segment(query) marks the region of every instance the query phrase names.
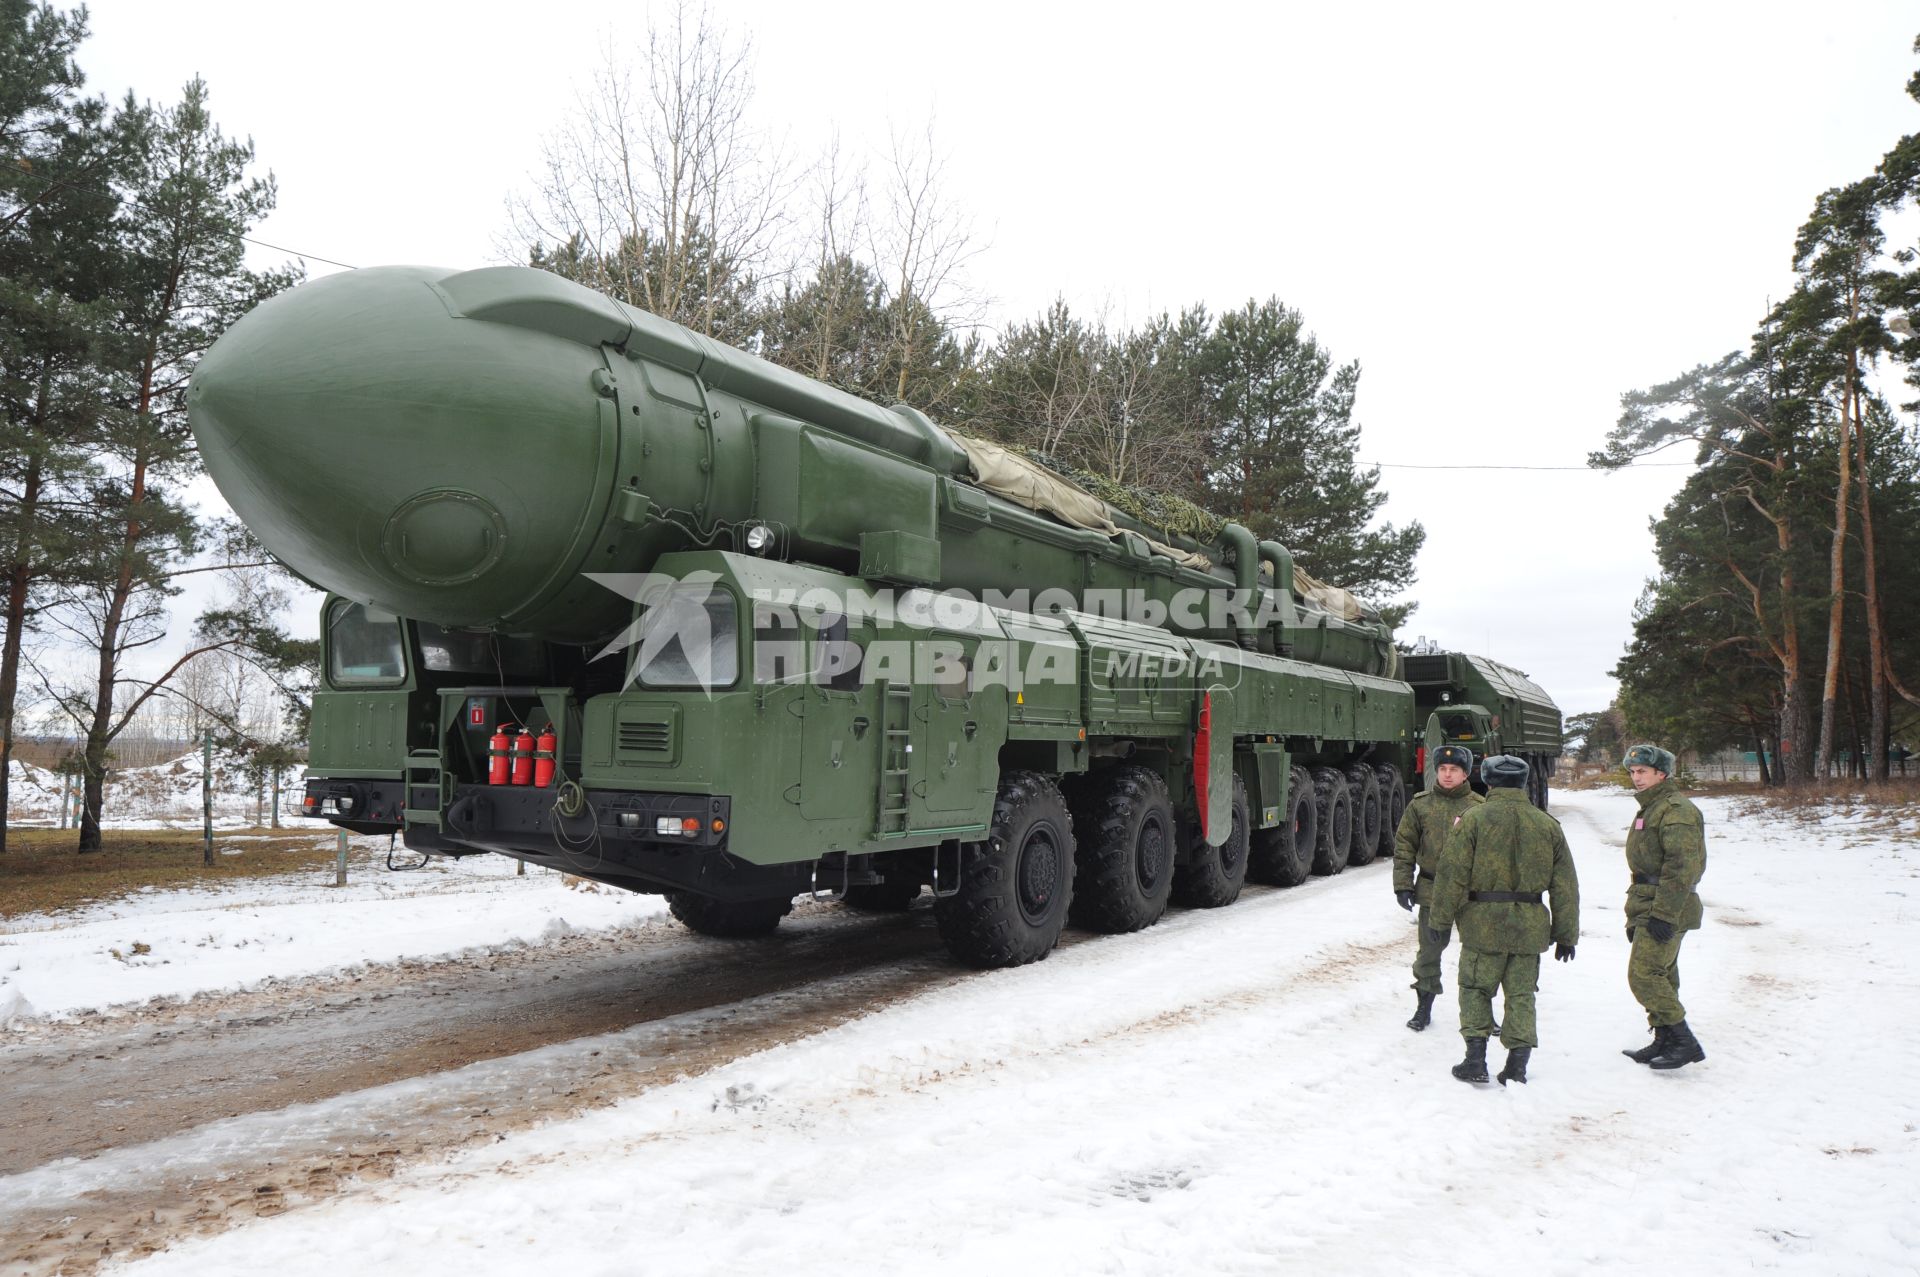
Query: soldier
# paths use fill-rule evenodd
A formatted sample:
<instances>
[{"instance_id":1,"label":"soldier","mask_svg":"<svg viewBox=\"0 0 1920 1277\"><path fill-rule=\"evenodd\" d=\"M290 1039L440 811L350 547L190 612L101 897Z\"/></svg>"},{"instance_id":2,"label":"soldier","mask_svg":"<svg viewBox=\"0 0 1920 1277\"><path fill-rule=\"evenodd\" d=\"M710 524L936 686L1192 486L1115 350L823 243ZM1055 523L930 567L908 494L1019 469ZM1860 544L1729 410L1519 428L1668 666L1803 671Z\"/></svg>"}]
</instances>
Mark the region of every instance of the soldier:
<instances>
[{"instance_id":1,"label":"soldier","mask_svg":"<svg viewBox=\"0 0 1920 1277\"><path fill-rule=\"evenodd\" d=\"M1444 745L1435 751L1435 787L1421 792L1409 802L1396 831L1393 880L1394 899L1404 909L1412 911L1418 901L1418 951L1412 968L1417 999L1416 1010L1406 1027L1419 1033L1429 1026L1434 998L1442 991L1441 956L1448 939L1444 934L1436 944L1429 940L1428 927L1433 881L1450 833L1468 811L1486 801L1469 787L1472 752L1460 745Z\"/></svg>"},{"instance_id":2,"label":"soldier","mask_svg":"<svg viewBox=\"0 0 1920 1277\"><path fill-rule=\"evenodd\" d=\"M1466 1040L1466 1058L1451 1070L1455 1079L1487 1083L1486 1044L1493 1027L1490 1002L1497 989L1505 994L1504 1027L1498 1030L1509 1055L1497 1079L1526 1083L1526 1066L1537 1041L1535 1002L1541 955L1551 944L1557 961L1572 961L1578 937L1578 883L1571 852L1557 820L1533 807L1527 799L1528 764L1517 756L1499 755L1484 760L1480 773L1489 788L1488 802L1466 814L1450 839L1438 871L1430 917L1435 941L1442 943L1457 920L1463 941L1458 970L1461 1033Z\"/></svg>"},{"instance_id":3,"label":"soldier","mask_svg":"<svg viewBox=\"0 0 1920 1277\"><path fill-rule=\"evenodd\" d=\"M1632 945L1627 979L1634 996L1646 1010L1654 1039L1648 1046L1622 1053L1657 1070L1671 1070L1706 1059L1704 1050L1686 1023L1685 1010L1678 997L1678 955L1685 933L1701 926L1702 908L1696 889L1705 867L1703 819L1696 806L1679 792L1672 778L1676 760L1671 752L1648 743L1632 747L1623 757L1640 809L1627 836L1626 854L1631 880L1625 904L1627 935Z\"/></svg>"}]
</instances>

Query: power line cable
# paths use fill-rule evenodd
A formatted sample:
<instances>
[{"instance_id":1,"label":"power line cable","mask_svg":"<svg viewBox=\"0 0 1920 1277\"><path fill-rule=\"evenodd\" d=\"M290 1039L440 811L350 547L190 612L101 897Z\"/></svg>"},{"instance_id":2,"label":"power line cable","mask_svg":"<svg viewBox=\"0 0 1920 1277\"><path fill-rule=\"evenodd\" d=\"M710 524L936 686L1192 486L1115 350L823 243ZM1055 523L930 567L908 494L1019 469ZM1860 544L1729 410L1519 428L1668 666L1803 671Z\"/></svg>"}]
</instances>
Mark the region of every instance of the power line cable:
<instances>
[{"instance_id":1,"label":"power line cable","mask_svg":"<svg viewBox=\"0 0 1920 1277\"><path fill-rule=\"evenodd\" d=\"M1526 465L1390 463L1370 461L1358 461L1359 465L1395 469L1480 471L1487 470L1518 471L1595 471L1595 467L1584 465ZM1693 462L1632 462L1618 468L1693 467ZM1611 473L1611 469L1603 472Z\"/></svg>"},{"instance_id":2,"label":"power line cable","mask_svg":"<svg viewBox=\"0 0 1920 1277\"><path fill-rule=\"evenodd\" d=\"M72 187L81 187L122 198L122 194L109 183L88 178L75 179L56 177L23 168L16 173L8 173L9 177L22 177L37 180L49 189L63 184ZM248 243L301 258L332 265L351 270L360 268L341 261L275 244L243 234L237 237Z\"/></svg>"},{"instance_id":3,"label":"power line cable","mask_svg":"<svg viewBox=\"0 0 1920 1277\"><path fill-rule=\"evenodd\" d=\"M317 261L351 270L360 269L356 266L332 259L270 243L242 234L239 238L245 242L295 256L303 259Z\"/></svg>"}]
</instances>

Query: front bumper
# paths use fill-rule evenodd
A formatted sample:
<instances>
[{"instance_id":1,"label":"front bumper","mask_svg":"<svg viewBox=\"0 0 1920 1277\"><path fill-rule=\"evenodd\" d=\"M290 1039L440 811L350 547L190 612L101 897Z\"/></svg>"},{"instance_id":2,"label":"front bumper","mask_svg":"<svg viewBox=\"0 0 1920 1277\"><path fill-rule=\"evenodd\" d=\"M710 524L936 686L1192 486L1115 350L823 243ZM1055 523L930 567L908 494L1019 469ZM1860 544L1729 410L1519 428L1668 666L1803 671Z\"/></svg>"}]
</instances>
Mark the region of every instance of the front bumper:
<instances>
[{"instance_id":1,"label":"front bumper","mask_svg":"<svg viewBox=\"0 0 1920 1277\"><path fill-rule=\"evenodd\" d=\"M403 824L404 786L401 781L341 778L308 778L298 815L324 819L354 832L377 835L398 831Z\"/></svg>"},{"instance_id":2,"label":"front bumper","mask_svg":"<svg viewBox=\"0 0 1920 1277\"><path fill-rule=\"evenodd\" d=\"M443 837L490 848L536 850L551 844L556 835L570 844L597 835L606 845L675 849L723 850L728 844L731 821L730 797L610 790L585 790L585 802L577 814L563 814L558 805L560 791L529 786L456 785L442 821ZM669 824L674 832L662 832Z\"/></svg>"}]
</instances>

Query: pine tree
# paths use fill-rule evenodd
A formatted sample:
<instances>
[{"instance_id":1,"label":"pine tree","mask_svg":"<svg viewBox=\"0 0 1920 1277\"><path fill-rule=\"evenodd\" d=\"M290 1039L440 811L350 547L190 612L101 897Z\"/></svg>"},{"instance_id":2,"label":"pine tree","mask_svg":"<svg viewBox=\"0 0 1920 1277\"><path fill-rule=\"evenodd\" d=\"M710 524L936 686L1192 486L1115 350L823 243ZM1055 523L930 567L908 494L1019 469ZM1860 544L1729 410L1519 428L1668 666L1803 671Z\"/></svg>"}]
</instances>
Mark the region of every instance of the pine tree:
<instances>
[{"instance_id":1,"label":"pine tree","mask_svg":"<svg viewBox=\"0 0 1920 1277\"><path fill-rule=\"evenodd\" d=\"M1807 427L1806 402L1781 389L1798 378L1789 365L1794 350L1767 325L1755 336L1753 354L1732 353L1662 384L1622 396L1623 413L1603 448L1588 457L1595 468L1616 469L1678 444L1691 444L1700 467L1655 526L1657 547L1671 520L1674 555L1682 554L1683 529L1720 529L1711 540L1694 536L1692 556L1678 560L1698 569L1669 590L1683 607L1710 596L1727 598L1741 609L1741 620L1726 624L1764 652L1781 680L1778 735L1788 781L1810 779L1812 745L1806 677L1809 596L1804 585L1812 568L1803 529L1814 515L1816 457Z\"/></svg>"},{"instance_id":2,"label":"pine tree","mask_svg":"<svg viewBox=\"0 0 1920 1277\"><path fill-rule=\"evenodd\" d=\"M1836 472L1831 494L1832 526L1829 549L1827 638L1815 775L1827 775L1834 752L1847 594L1846 562L1850 519L1858 497L1855 483L1856 441L1864 432L1867 365L1890 347L1891 337L1883 324L1884 296L1893 277L1877 264L1885 241L1879 225L1878 176L1823 193L1797 236L1793 261L1800 278L1795 290L1775 311L1773 327L1790 352L1787 363L1798 375L1788 383L1789 392L1800 397L1817 428L1827 437ZM1883 694L1877 727L1884 731L1885 709ZM1870 624L1877 657L1880 631Z\"/></svg>"},{"instance_id":3,"label":"pine tree","mask_svg":"<svg viewBox=\"0 0 1920 1277\"><path fill-rule=\"evenodd\" d=\"M112 227L120 205L111 180L139 141L139 117L113 116L102 99L81 96L84 78L73 57L87 33L84 10L66 14L19 0L0 0L0 590L4 591L4 637L0 639L0 850L4 850L9 807L9 778L26 638L60 589L77 583L76 567L91 556L90 452L107 388L94 358L113 320Z\"/></svg>"},{"instance_id":4,"label":"pine tree","mask_svg":"<svg viewBox=\"0 0 1920 1277\"><path fill-rule=\"evenodd\" d=\"M771 361L862 398L878 399L888 394L888 323L883 288L870 267L847 253L836 253L819 262L812 277L797 287L790 284L762 312L758 352Z\"/></svg>"},{"instance_id":5,"label":"pine tree","mask_svg":"<svg viewBox=\"0 0 1920 1277\"><path fill-rule=\"evenodd\" d=\"M1291 548L1302 569L1374 601L1396 626L1412 611L1412 603L1388 604L1388 600L1413 582L1413 560L1425 538L1421 524L1372 526L1387 494L1378 490L1379 469L1364 470L1356 459L1361 427L1352 418L1360 371L1357 361L1340 365L1306 328L1302 315L1271 298L1220 316L1194 368L1209 426L1202 489L1207 507Z\"/></svg>"},{"instance_id":6,"label":"pine tree","mask_svg":"<svg viewBox=\"0 0 1920 1277\"><path fill-rule=\"evenodd\" d=\"M97 674L86 706L73 706L84 727L85 788L79 846L82 852L99 849L102 789L110 744L145 700L195 652L121 702L124 657L164 623L163 599L184 561L198 549L200 531L177 486L197 465L185 409L188 381L199 357L236 318L298 279L296 270L254 273L245 268L242 234L274 206L272 177L249 178L252 144L227 138L210 117L206 83L189 82L179 103L153 116L146 144L125 176L126 201L117 228L116 317L108 359L115 375L115 402L102 418L101 446L110 466L96 487L97 514L113 541L98 558L80 610L97 657Z\"/></svg>"}]
</instances>

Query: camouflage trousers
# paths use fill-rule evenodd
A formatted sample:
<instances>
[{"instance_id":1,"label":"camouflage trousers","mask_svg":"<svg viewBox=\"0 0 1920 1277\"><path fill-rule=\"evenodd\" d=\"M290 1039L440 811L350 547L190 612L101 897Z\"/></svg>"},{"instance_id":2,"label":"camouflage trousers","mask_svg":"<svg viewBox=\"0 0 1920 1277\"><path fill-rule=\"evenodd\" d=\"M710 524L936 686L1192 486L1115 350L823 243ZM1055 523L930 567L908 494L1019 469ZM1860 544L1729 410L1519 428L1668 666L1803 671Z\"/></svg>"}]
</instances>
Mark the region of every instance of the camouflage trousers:
<instances>
[{"instance_id":1,"label":"camouflage trousers","mask_svg":"<svg viewBox=\"0 0 1920 1277\"><path fill-rule=\"evenodd\" d=\"M1451 931L1436 944L1428 939L1430 905L1422 904L1418 910L1418 949L1412 969L1414 981L1411 987L1417 992L1438 994L1443 991L1441 957L1450 940Z\"/></svg>"},{"instance_id":2,"label":"camouflage trousers","mask_svg":"<svg viewBox=\"0 0 1920 1277\"><path fill-rule=\"evenodd\" d=\"M1493 1029L1492 999L1497 991L1505 996L1500 1040L1506 1048L1538 1046L1535 1002L1540 966L1539 953L1498 953L1463 946L1457 971L1461 1034L1466 1039L1491 1037Z\"/></svg>"},{"instance_id":3,"label":"camouflage trousers","mask_svg":"<svg viewBox=\"0 0 1920 1277\"><path fill-rule=\"evenodd\" d=\"M1636 931L1632 944L1627 973L1630 991L1647 1012L1650 1026L1657 1027L1676 1025L1685 1018L1685 1010L1678 996L1680 981L1677 958L1686 932L1677 930L1669 941L1659 942L1642 925Z\"/></svg>"}]
</instances>

